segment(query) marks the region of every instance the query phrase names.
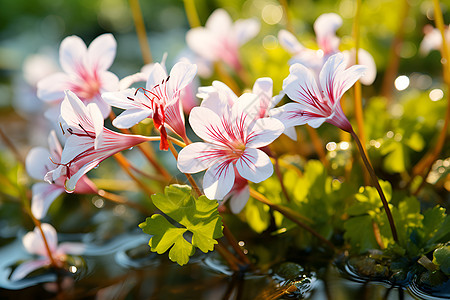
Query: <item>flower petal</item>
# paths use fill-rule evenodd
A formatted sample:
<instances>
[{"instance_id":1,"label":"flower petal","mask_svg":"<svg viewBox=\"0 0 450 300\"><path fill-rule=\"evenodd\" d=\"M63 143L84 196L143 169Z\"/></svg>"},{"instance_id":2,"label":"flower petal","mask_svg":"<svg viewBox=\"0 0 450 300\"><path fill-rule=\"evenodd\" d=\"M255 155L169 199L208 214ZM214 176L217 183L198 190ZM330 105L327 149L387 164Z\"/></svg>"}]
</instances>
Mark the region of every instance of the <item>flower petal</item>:
<instances>
[{"instance_id":1,"label":"flower petal","mask_svg":"<svg viewBox=\"0 0 450 300\"><path fill-rule=\"evenodd\" d=\"M102 141L103 128L104 123L103 116L98 106L94 103L89 103L86 108L91 118L93 124L95 135L94 148L97 149L100 142L101 143Z\"/></svg>"},{"instance_id":2,"label":"flower petal","mask_svg":"<svg viewBox=\"0 0 450 300\"><path fill-rule=\"evenodd\" d=\"M138 108L131 108L133 109L128 109L115 118L112 123L116 128L123 129L130 128L143 120L148 117L151 117L152 113L152 110L148 109Z\"/></svg>"},{"instance_id":3,"label":"flower petal","mask_svg":"<svg viewBox=\"0 0 450 300\"><path fill-rule=\"evenodd\" d=\"M95 70L100 71L104 71L108 69L112 64L115 58L116 54L117 43L112 34L102 34L93 40L89 46L87 50L87 54L88 62L89 66Z\"/></svg>"},{"instance_id":4,"label":"flower petal","mask_svg":"<svg viewBox=\"0 0 450 300\"><path fill-rule=\"evenodd\" d=\"M66 179L65 186L65 190L70 193L74 191L76 187L76 185L79 179L85 174L94 168L99 164L99 160L94 160L84 165L74 174L69 178L71 179Z\"/></svg>"},{"instance_id":5,"label":"flower petal","mask_svg":"<svg viewBox=\"0 0 450 300\"><path fill-rule=\"evenodd\" d=\"M127 109L134 109L142 107L141 103L136 101L130 100L131 97L132 99L136 98L136 89L132 88L134 89L128 89L117 92L108 92L102 93L102 98L111 106L119 108L126 110Z\"/></svg>"},{"instance_id":6,"label":"flower petal","mask_svg":"<svg viewBox=\"0 0 450 300\"><path fill-rule=\"evenodd\" d=\"M197 70L196 65L190 63L184 62L178 62L172 67L170 74L170 78L168 82L168 87L169 95L172 96L176 92L181 90L188 85L192 81L196 74Z\"/></svg>"},{"instance_id":7,"label":"flower petal","mask_svg":"<svg viewBox=\"0 0 450 300\"><path fill-rule=\"evenodd\" d=\"M38 260L34 260L25 262L19 265L13 272L10 277L12 281L17 281L22 279L35 270L36 270L51 263L49 259L40 259Z\"/></svg>"},{"instance_id":8,"label":"flower petal","mask_svg":"<svg viewBox=\"0 0 450 300\"><path fill-rule=\"evenodd\" d=\"M113 73L108 71L103 71L105 72L101 72L97 75L99 76L100 88L100 93L107 92L111 92L118 91L119 89L119 80L117 76Z\"/></svg>"},{"instance_id":9,"label":"flower petal","mask_svg":"<svg viewBox=\"0 0 450 300\"><path fill-rule=\"evenodd\" d=\"M252 148L259 148L267 145L271 143L281 135L285 129L285 127L282 122L275 118L267 117L269 118L263 118L256 120L247 138L246 146Z\"/></svg>"},{"instance_id":10,"label":"flower petal","mask_svg":"<svg viewBox=\"0 0 450 300\"><path fill-rule=\"evenodd\" d=\"M226 35L226 34L230 29L232 25L233 22L230 16L226 11L226 10L218 8L209 17L205 25L206 28L211 31L220 36Z\"/></svg>"},{"instance_id":11,"label":"flower petal","mask_svg":"<svg viewBox=\"0 0 450 300\"><path fill-rule=\"evenodd\" d=\"M358 49L359 64L367 67L367 68L364 74L360 79L360 82L365 85L371 85L374 81L376 77L377 72L376 65L374 59L371 54L367 51L363 49ZM348 59L349 63L348 62L347 67L354 65L355 50L353 49L350 51L343 51L344 56Z\"/></svg>"},{"instance_id":12,"label":"flower petal","mask_svg":"<svg viewBox=\"0 0 450 300\"><path fill-rule=\"evenodd\" d=\"M342 96L364 73L367 68L361 65L356 65L346 69L347 63L342 53L338 53L328 58L319 75L321 85L327 98L331 101L333 107L337 104Z\"/></svg>"},{"instance_id":13,"label":"flower petal","mask_svg":"<svg viewBox=\"0 0 450 300\"><path fill-rule=\"evenodd\" d=\"M22 238L22 242L28 253L40 255L46 257L48 257L47 249L46 248L40 231L38 227L35 227L33 232L29 232ZM48 244L50 251L55 251L57 247L58 240L56 231L54 227L46 223L42 223L41 226Z\"/></svg>"},{"instance_id":14,"label":"flower petal","mask_svg":"<svg viewBox=\"0 0 450 300\"><path fill-rule=\"evenodd\" d=\"M338 50L340 39L336 37L336 33L337 29L341 27L343 22L341 17L334 13L327 13L323 14L317 18L314 24L314 28L319 46L326 54L333 54Z\"/></svg>"},{"instance_id":15,"label":"flower petal","mask_svg":"<svg viewBox=\"0 0 450 300\"><path fill-rule=\"evenodd\" d=\"M59 162L61 158L62 148L55 131L53 130L52 129L48 137L49 150L52 158L54 162Z\"/></svg>"},{"instance_id":16,"label":"flower petal","mask_svg":"<svg viewBox=\"0 0 450 300\"><path fill-rule=\"evenodd\" d=\"M84 70L86 63L86 57L87 49L85 44L82 39L77 36L69 36L63 40L61 44L59 53L60 63L62 68L66 73L73 74L78 74L80 70Z\"/></svg>"},{"instance_id":17,"label":"flower petal","mask_svg":"<svg viewBox=\"0 0 450 300\"><path fill-rule=\"evenodd\" d=\"M45 217L50 206L53 202L60 194L64 192L64 188L62 186L40 182L41 183L35 183L32 187L32 194L31 209L34 216L39 220Z\"/></svg>"},{"instance_id":18,"label":"flower petal","mask_svg":"<svg viewBox=\"0 0 450 300\"><path fill-rule=\"evenodd\" d=\"M323 100L319 89L316 82L315 77L312 71L304 66L300 64L293 64L290 68L290 73L287 78L284 79L283 84L283 90L290 98L303 106L305 110L320 113L327 113L319 108L325 105L324 100Z\"/></svg>"},{"instance_id":19,"label":"flower petal","mask_svg":"<svg viewBox=\"0 0 450 300\"><path fill-rule=\"evenodd\" d=\"M85 125L88 124L90 125L89 128L84 128L87 130L92 130L93 126L92 121L88 118L89 114L86 107L83 103L73 92L66 90L65 92L66 96L61 104L61 118L66 122L67 126L79 129L79 124Z\"/></svg>"},{"instance_id":20,"label":"flower petal","mask_svg":"<svg viewBox=\"0 0 450 300\"><path fill-rule=\"evenodd\" d=\"M58 246L57 251L60 254L66 254L79 255L83 254L84 251L86 247L86 245L82 243L72 242L65 242L63 243L62 243Z\"/></svg>"},{"instance_id":21,"label":"flower petal","mask_svg":"<svg viewBox=\"0 0 450 300\"><path fill-rule=\"evenodd\" d=\"M293 34L288 31L283 29L279 31L278 36L278 40L281 46L286 50L292 54L296 54L300 52L305 49L304 47L297 39Z\"/></svg>"},{"instance_id":22,"label":"flower petal","mask_svg":"<svg viewBox=\"0 0 450 300\"><path fill-rule=\"evenodd\" d=\"M220 117L214 112L208 108L204 107L194 107L191 111L189 118L189 122L194 132L201 138L206 141L214 143L221 141L226 133L225 129L223 125Z\"/></svg>"},{"instance_id":23,"label":"flower petal","mask_svg":"<svg viewBox=\"0 0 450 300\"><path fill-rule=\"evenodd\" d=\"M217 155L214 154L218 152L217 146L207 143L196 142L188 145L180 151L178 157L177 162L177 166L180 171L184 173L196 173L204 170L210 167L217 162Z\"/></svg>"},{"instance_id":24,"label":"flower petal","mask_svg":"<svg viewBox=\"0 0 450 300\"><path fill-rule=\"evenodd\" d=\"M25 161L26 169L28 174L35 179L40 180L44 180L44 177L47 172L55 167L50 160L50 152L46 148L40 147L35 147L30 150L27 156Z\"/></svg>"},{"instance_id":25,"label":"flower petal","mask_svg":"<svg viewBox=\"0 0 450 300\"><path fill-rule=\"evenodd\" d=\"M250 197L250 192L248 184L247 186L233 194L229 200L230 204L230 208L232 212L232 213L236 214L240 213L245 206L247 202Z\"/></svg>"},{"instance_id":26,"label":"flower petal","mask_svg":"<svg viewBox=\"0 0 450 300\"><path fill-rule=\"evenodd\" d=\"M323 115L320 113L312 112L305 110L305 105L300 103L292 102L284 105L280 107L275 108L270 111L270 115L274 118L278 119L284 124L285 128L289 128L295 126L307 124L311 120L317 118L323 118ZM307 105L306 108L310 109Z\"/></svg>"},{"instance_id":27,"label":"flower petal","mask_svg":"<svg viewBox=\"0 0 450 300\"><path fill-rule=\"evenodd\" d=\"M71 161L77 156L81 153L83 153L90 149L93 149L94 145L92 137L71 135L66 141L64 149L62 153L61 160L61 164L67 164Z\"/></svg>"},{"instance_id":28,"label":"flower petal","mask_svg":"<svg viewBox=\"0 0 450 300\"><path fill-rule=\"evenodd\" d=\"M267 154L258 149L246 148L243 155L238 160L236 163L236 168L240 175L244 178L254 183L258 183L266 179L272 175L273 171L273 166Z\"/></svg>"},{"instance_id":29,"label":"flower petal","mask_svg":"<svg viewBox=\"0 0 450 300\"><path fill-rule=\"evenodd\" d=\"M150 90L155 86L162 83L162 81L166 79L168 77L166 71L159 63L155 63L155 64L148 77L146 85L146 90Z\"/></svg>"},{"instance_id":30,"label":"flower petal","mask_svg":"<svg viewBox=\"0 0 450 300\"><path fill-rule=\"evenodd\" d=\"M217 37L214 33L203 27L197 27L189 30L186 35L186 41L190 49L196 53L200 56L206 59L211 61L215 61L219 58L219 54L215 49L218 42Z\"/></svg>"},{"instance_id":31,"label":"flower petal","mask_svg":"<svg viewBox=\"0 0 450 300\"><path fill-rule=\"evenodd\" d=\"M44 78L37 83L37 96L40 100L48 102L55 101L63 99L65 95L64 92L66 89L70 89L71 85L71 78L67 74L60 72L53 74L48 76Z\"/></svg>"},{"instance_id":32,"label":"flower petal","mask_svg":"<svg viewBox=\"0 0 450 300\"><path fill-rule=\"evenodd\" d=\"M234 168L232 163L223 162L214 165L208 169L205 173L203 180L203 186L204 192L207 197L212 200L222 200L231 189L234 183L235 177Z\"/></svg>"},{"instance_id":33,"label":"flower petal","mask_svg":"<svg viewBox=\"0 0 450 300\"><path fill-rule=\"evenodd\" d=\"M260 30L260 23L255 19L240 19L235 22L233 28L233 34L236 40L238 45L243 45L258 34Z\"/></svg>"}]
</instances>

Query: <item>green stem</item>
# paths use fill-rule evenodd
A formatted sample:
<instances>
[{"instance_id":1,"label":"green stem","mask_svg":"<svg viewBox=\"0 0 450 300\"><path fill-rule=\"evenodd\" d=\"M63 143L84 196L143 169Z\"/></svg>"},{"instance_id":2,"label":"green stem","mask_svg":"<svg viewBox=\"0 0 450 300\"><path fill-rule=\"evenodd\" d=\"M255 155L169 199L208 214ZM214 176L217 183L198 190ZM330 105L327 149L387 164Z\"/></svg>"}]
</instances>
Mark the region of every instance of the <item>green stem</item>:
<instances>
[{"instance_id":1,"label":"green stem","mask_svg":"<svg viewBox=\"0 0 450 300\"><path fill-rule=\"evenodd\" d=\"M201 26L201 25L197 12L195 5L195 1L193 0L183 0L184 4L186 13L190 27L193 28Z\"/></svg>"},{"instance_id":2,"label":"green stem","mask_svg":"<svg viewBox=\"0 0 450 300\"><path fill-rule=\"evenodd\" d=\"M350 133L354 139L357 145L362 158L365 165L370 175L372 182L376 189L380 197L388 219L392 234L394 241L398 242L397 232L391 212L389 206L388 202L379 184L378 179L372 166L368 158L362 145L360 140L354 131L352 130Z\"/></svg>"},{"instance_id":3,"label":"green stem","mask_svg":"<svg viewBox=\"0 0 450 300\"><path fill-rule=\"evenodd\" d=\"M130 7L132 12L134 22L143 58L145 64L149 64L153 61L151 52L147 37L144 21L142 16L142 12L139 4L139 0L129 0Z\"/></svg>"},{"instance_id":4,"label":"green stem","mask_svg":"<svg viewBox=\"0 0 450 300\"><path fill-rule=\"evenodd\" d=\"M328 240L312 228L306 224L299 220L299 215L294 212L288 208L279 206L273 203L263 195L250 187L250 196L259 201L267 205L271 208L277 211L296 224L309 232L314 236L326 244L332 249L335 250L335 246ZM301 217L304 219L306 217Z\"/></svg>"}]
</instances>

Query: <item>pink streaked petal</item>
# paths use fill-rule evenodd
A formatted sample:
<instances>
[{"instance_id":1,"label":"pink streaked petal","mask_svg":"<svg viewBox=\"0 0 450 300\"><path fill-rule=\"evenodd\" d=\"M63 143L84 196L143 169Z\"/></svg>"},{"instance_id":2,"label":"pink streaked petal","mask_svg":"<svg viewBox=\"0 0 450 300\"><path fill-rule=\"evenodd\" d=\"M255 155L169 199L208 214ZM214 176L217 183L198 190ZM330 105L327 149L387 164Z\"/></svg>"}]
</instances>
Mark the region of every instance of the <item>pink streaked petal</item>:
<instances>
[{"instance_id":1,"label":"pink streaked petal","mask_svg":"<svg viewBox=\"0 0 450 300\"><path fill-rule=\"evenodd\" d=\"M242 20L238 20L234 23L233 30L233 34L239 46L244 44L246 43L253 38L259 33L260 29L260 22L259 22L255 19L240 19Z\"/></svg>"},{"instance_id":2,"label":"pink streaked petal","mask_svg":"<svg viewBox=\"0 0 450 300\"><path fill-rule=\"evenodd\" d=\"M244 118L245 124L245 129L249 126L252 121L261 117L260 113L261 111L261 99L258 95L251 93L245 93L240 96L232 107L232 115L234 120L239 116L243 114L247 117Z\"/></svg>"},{"instance_id":3,"label":"pink streaked petal","mask_svg":"<svg viewBox=\"0 0 450 300\"><path fill-rule=\"evenodd\" d=\"M133 109L128 109L115 118L112 123L116 128L123 129L130 128L145 119L152 116L152 110L145 108L131 108Z\"/></svg>"},{"instance_id":4,"label":"pink streaked petal","mask_svg":"<svg viewBox=\"0 0 450 300\"><path fill-rule=\"evenodd\" d=\"M11 280L13 281L17 281L22 279L26 277L27 275L40 268L50 264L50 260L48 259L40 259L38 260L28 261L21 264L17 267L11 275Z\"/></svg>"},{"instance_id":5,"label":"pink streaked petal","mask_svg":"<svg viewBox=\"0 0 450 300\"><path fill-rule=\"evenodd\" d=\"M68 178L65 183L65 190L70 193L74 191L76 187L76 185L79 179L85 174L97 166L100 162L101 161L95 160L83 165L74 175L73 173L69 180Z\"/></svg>"},{"instance_id":6,"label":"pink streaked petal","mask_svg":"<svg viewBox=\"0 0 450 300\"><path fill-rule=\"evenodd\" d=\"M216 146L212 144L206 143L197 142L188 145L180 151L178 157L177 162L177 166L180 171L184 173L196 173L204 170L210 167L216 163L219 158L220 149Z\"/></svg>"},{"instance_id":7,"label":"pink streaked petal","mask_svg":"<svg viewBox=\"0 0 450 300\"><path fill-rule=\"evenodd\" d=\"M250 196L250 192L249 187L247 184L245 187L240 190L235 192L230 198L229 203L230 201L230 208L232 212L232 213L236 214L240 213L245 206Z\"/></svg>"},{"instance_id":8,"label":"pink streaked petal","mask_svg":"<svg viewBox=\"0 0 450 300\"><path fill-rule=\"evenodd\" d=\"M273 166L267 154L258 149L246 148L243 155L237 160L236 164L236 168L239 174L244 178L254 183L258 183L266 179L272 175L273 171Z\"/></svg>"},{"instance_id":9,"label":"pink streaked petal","mask_svg":"<svg viewBox=\"0 0 450 300\"><path fill-rule=\"evenodd\" d=\"M103 132L103 127L104 123L102 114L97 104L93 103L89 103L86 108L91 118L93 124L95 135L94 148L97 149L100 142L101 143L103 138L102 136Z\"/></svg>"},{"instance_id":10,"label":"pink streaked petal","mask_svg":"<svg viewBox=\"0 0 450 300\"><path fill-rule=\"evenodd\" d=\"M61 158L62 148L55 131L53 130L51 130L50 135L49 133L48 140L49 148L51 156L54 161L55 162L59 162Z\"/></svg>"},{"instance_id":11,"label":"pink streaked petal","mask_svg":"<svg viewBox=\"0 0 450 300\"><path fill-rule=\"evenodd\" d=\"M78 74L80 70L84 70L86 63L86 57L87 49L85 44L82 39L77 36L69 36L62 41L60 48L59 54L61 67L66 73L73 74Z\"/></svg>"},{"instance_id":12,"label":"pink streaked petal","mask_svg":"<svg viewBox=\"0 0 450 300\"><path fill-rule=\"evenodd\" d=\"M87 51L88 65L94 70L100 71L104 71L108 69L112 64L115 58L116 54L117 43L112 34L102 34L92 41Z\"/></svg>"},{"instance_id":13,"label":"pink streaked petal","mask_svg":"<svg viewBox=\"0 0 450 300\"><path fill-rule=\"evenodd\" d=\"M58 185L45 183L37 183L32 186L32 194L31 209L34 216L39 220L45 217L47 213L48 209L53 202L60 194L64 192L64 188Z\"/></svg>"},{"instance_id":14,"label":"pink streaked petal","mask_svg":"<svg viewBox=\"0 0 450 300\"><path fill-rule=\"evenodd\" d=\"M281 46L286 50L292 54L296 54L304 50L304 46L300 43L294 35L288 31L283 29L279 31L278 36L278 40Z\"/></svg>"},{"instance_id":15,"label":"pink streaked petal","mask_svg":"<svg viewBox=\"0 0 450 300\"><path fill-rule=\"evenodd\" d=\"M86 107L80 99L72 92L67 90L65 92L66 96L61 104L61 117L69 127L73 127L73 129L81 130L79 127L80 123L84 126L89 125L88 128L85 127L86 130L92 130L93 126L92 122L89 117L89 114Z\"/></svg>"},{"instance_id":16,"label":"pink streaked petal","mask_svg":"<svg viewBox=\"0 0 450 300\"><path fill-rule=\"evenodd\" d=\"M67 164L70 162L81 153L83 153L89 150L94 148L94 139L90 137L86 136L81 136L71 135L66 141L64 149L62 153L61 164Z\"/></svg>"},{"instance_id":17,"label":"pink streaked petal","mask_svg":"<svg viewBox=\"0 0 450 300\"><path fill-rule=\"evenodd\" d=\"M234 168L232 163L225 162L221 162L214 165L208 169L205 173L203 180L203 186L204 192L207 197L212 200L222 200L228 193L231 189L234 183L235 177Z\"/></svg>"},{"instance_id":18,"label":"pink streaked petal","mask_svg":"<svg viewBox=\"0 0 450 300\"><path fill-rule=\"evenodd\" d=\"M155 63L155 64L149 75L147 79L146 88L147 90L151 90L155 85L161 84L163 80L167 79L167 74L165 68L162 67L159 63Z\"/></svg>"},{"instance_id":19,"label":"pink streaked petal","mask_svg":"<svg viewBox=\"0 0 450 300\"><path fill-rule=\"evenodd\" d=\"M252 128L249 132L246 145L248 147L255 148L259 148L267 145L271 143L281 135L285 129L285 127L282 122L275 118L267 117L268 118L263 118L256 120Z\"/></svg>"},{"instance_id":20,"label":"pink streaked petal","mask_svg":"<svg viewBox=\"0 0 450 300\"><path fill-rule=\"evenodd\" d=\"M325 113L326 111L326 106L316 82L315 77L312 71L304 66L300 64L295 64L290 67L290 73L287 78L284 79L283 84L283 90L291 99L304 106L304 108L313 111L317 112L321 111Z\"/></svg>"},{"instance_id":21,"label":"pink streaked petal","mask_svg":"<svg viewBox=\"0 0 450 300\"><path fill-rule=\"evenodd\" d=\"M185 127L185 123L182 105L180 98L177 98L177 100L167 105L165 109L165 122L168 127L174 132L184 139L186 135Z\"/></svg>"},{"instance_id":22,"label":"pink streaked petal","mask_svg":"<svg viewBox=\"0 0 450 300\"><path fill-rule=\"evenodd\" d=\"M112 106L126 110L127 109L133 109L141 107L141 105L134 101L129 99L130 98L135 98L135 94L136 90L134 89L128 89L118 92L106 92L101 95L104 100L111 106Z\"/></svg>"},{"instance_id":23,"label":"pink streaked petal","mask_svg":"<svg viewBox=\"0 0 450 300\"><path fill-rule=\"evenodd\" d=\"M39 180L43 180L46 173L50 170L54 168L50 160L50 155L49 151L45 148L41 147L35 147L30 150L27 156L25 161L26 169L28 174L35 179Z\"/></svg>"},{"instance_id":24,"label":"pink streaked petal","mask_svg":"<svg viewBox=\"0 0 450 300\"><path fill-rule=\"evenodd\" d=\"M328 118L310 118L307 122L308 125L314 128L317 128L321 126Z\"/></svg>"},{"instance_id":25,"label":"pink streaked petal","mask_svg":"<svg viewBox=\"0 0 450 300\"><path fill-rule=\"evenodd\" d=\"M77 194L96 194L98 190L95 184L86 176L83 176L78 180L76 188L74 192Z\"/></svg>"},{"instance_id":26,"label":"pink streaked petal","mask_svg":"<svg viewBox=\"0 0 450 300\"><path fill-rule=\"evenodd\" d=\"M356 65L346 69L347 63L342 53L338 53L328 58L319 75L321 85L327 98L331 101L332 107L334 107L345 92L365 73L366 66Z\"/></svg>"},{"instance_id":27,"label":"pink streaked petal","mask_svg":"<svg viewBox=\"0 0 450 300\"><path fill-rule=\"evenodd\" d=\"M72 242L65 242L58 245L57 252L58 254L62 254L81 255L85 251L86 247L86 245L82 243Z\"/></svg>"},{"instance_id":28,"label":"pink streaked petal","mask_svg":"<svg viewBox=\"0 0 450 300\"><path fill-rule=\"evenodd\" d=\"M341 27L343 22L341 17L334 13L326 13L328 14L323 14L317 18L314 24L314 28L319 46L326 54L330 54L335 53L338 49L340 41L336 36L337 29Z\"/></svg>"},{"instance_id":29,"label":"pink streaked petal","mask_svg":"<svg viewBox=\"0 0 450 300\"><path fill-rule=\"evenodd\" d=\"M319 113L315 113L311 112L305 110L303 105L299 103L288 103L280 107L275 108L270 111L270 115L275 118L281 121L284 125L287 128L299 125L304 125L309 121L314 118L323 118L323 115Z\"/></svg>"},{"instance_id":30,"label":"pink streaked petal","mask_svg":"<svg viewBox=\"0 0 450 300\"><path fill-rule=\"evenodd\" d=\"M168 82L168 91L169 97L173 97L175 93L181 90L186 87L190 83L191 83L195 76L197 71L196 65L186 62L177 62L173 67L170 72L170 78Z\"/></svg>"},{"instance_id":31,"label":"pink streaked petal","mask_svg":"<svg viewBox=\"0 0 450 300\"><path fill-rule=\"evenodd\" d=\"M194 132L201 138L206 141L214 143L221 142L229 137L224 136L225 130L220 117L214 112L208 108L204 107L194 107L191 111L189 118L189 122Z\"/></svg>"},{"instance_id":32,"label":"pink streaked petal","mask_svg":"<svg viewBox=\"0 0 450 300\"><path fill-rule=\"evenodd\" d=\"M44 101L49 102L60 100L64 98L64 90L71 88L71 78L67 74L60 72L48 76L44 78L37 83L37 96L40 100Z\"/></svg>"}]
</instances>

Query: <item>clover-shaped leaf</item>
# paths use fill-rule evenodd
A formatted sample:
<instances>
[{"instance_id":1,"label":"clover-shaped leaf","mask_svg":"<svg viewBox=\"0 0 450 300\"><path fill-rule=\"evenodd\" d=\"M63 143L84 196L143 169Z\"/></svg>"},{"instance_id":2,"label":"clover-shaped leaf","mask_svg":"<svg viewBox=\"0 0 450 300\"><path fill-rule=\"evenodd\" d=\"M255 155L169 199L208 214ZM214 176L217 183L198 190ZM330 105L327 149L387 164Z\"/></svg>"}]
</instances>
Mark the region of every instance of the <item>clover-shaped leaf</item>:
<instances>
[{"instance_id":1,"label":"clover-shaped leaf","mask_svg":"<svg viewBox=\"0 0 450 300\"><path fill-rule=\"evenodd\" d=\"M153 236L149 242L152 251L161 254L170 249L169 254L169 258L180 265L184 265L189 261L189 257L193 255L196 247L205 253L214 249L214 245L217 243L216 239L222 237L222 223L221 218L217 210L218 203L203 196L196 198L192 195L190 187L185 185L178 185L174 184L165 188L164 194L157 194L152 196L153 203L165 216L161 214L155 214L139 225L144 232Z\"/></svg>"}]
</instances>

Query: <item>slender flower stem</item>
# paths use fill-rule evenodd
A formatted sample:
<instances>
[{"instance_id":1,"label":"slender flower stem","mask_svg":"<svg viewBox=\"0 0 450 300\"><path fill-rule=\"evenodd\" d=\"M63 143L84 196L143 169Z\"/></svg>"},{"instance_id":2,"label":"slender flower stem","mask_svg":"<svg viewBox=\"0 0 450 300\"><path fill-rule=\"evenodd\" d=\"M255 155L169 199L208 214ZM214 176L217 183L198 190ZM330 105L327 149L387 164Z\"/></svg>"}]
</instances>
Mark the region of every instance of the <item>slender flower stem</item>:
<instances>
[{"instance_id":1,"label":"slender flower stem","mask_svg":"<svg viewBox=\"0 0 450 300\"><path fill-rule=\"evenodd\" d=\"M123 154L121 153L117 153L113 156L122 168L138 185L143 191L147 193L148 197L155 193L145 184L130 171L130 164Z\"/></svg>"},{"instance_id":2,"label":"slender flower stem","mask_svg":"<svg viewBox=\"0 0 450 300\"><path fill-rule=\"evenodd\" d=\"M394 241L398 243L398 238L396 229L390 208L386 198L379 184L378 179L372 166L358 137L354 131L352 130L350 133L354 139L357 145L362 158L365 165L371 177L373 185L374 185L380 197L388 219L392 234Z\"/></svg>"},{"instance_id":3,"label":"slender flower stem","mask_svg":"<svg viewBox=\"0 0 450 300\"><path fill-rule=\"evenodd\" d=\"M124 197L111 193L108 192L104 190L100 190L97 192L98 196L115 203L124 205L135 209L145 215L150 215L151 213L152 212L145 207L137 203L129 201Z\"/></svg>"},{"instance_id":4,"label":"slender flower stem","mask_svg":"<svg viewBox=\"0 0 450 300\"><path fill-rule=\"evenodd\" d=\"M283 9L283 13L285 17L286 25L286 29L290 32L294 34L294 29L290 16L289 9L288 5L287 0L279 0L280 3Z\"/></svg>"},{"instance_id":5,"label":"slender flower stem","mask_svg":"<svg viewBox=\"0 0 450 300\"><path fill-rule=\"evenodd\" d=\"M328 168L329 164L328 160L325 153L323 144L320 138L317 133L316 129L313 128L306 124L306 128L313 144L315 150L320 160L325 167Z\"/></svg>"},{"instance_id":6,"label":"slender flower stem","mask_svg":"<svg viewBox=\"0 0 450 300\"><path fill-rule=\"evenodd\" d=\"M363 109L362 104L362 93L361 84L359 80L354 83L354 106L356 122L357 122L358 133L361 139L364 150L365 151L366 138L365 134L364 125ZM361 0L356 0L356 9L353 26L353 39L355 43L355 64L359 64L359 57L360 35L360 18L361 4ZM364 181L367 186L370 180L368 175L364 170Z\"/></svg>"},{"instance_id":7,"label":"slender flower stem","mask_svg":"<svg viewBox=\"0 0 450 300\"><path fill-rule=\"evenodd\" d=\"M226 260L231 269L235 272L239 271L239 267L238 266L239 262L229 250L224 246L219 242L219 243L215 245L215 250L217 250L222 257Z\"/></svg>"},{"instance_id":8,"label":"slender flower stem","mask_svg":"<svg viewBox=\"0 0 450 300\"><path fill-rule=\"evenodd\" d=\"M201 26L201 25L197 11L195 5L195 1L193 0L184 0L184 5L188 21L191 28L193 28Z\"/></svg>"},{"instance_id":9,"label":"slender flower stem","mask_svg":"<svg viewBox=\"0 0 450 300\"><path fill-rule=\"evenodd\" d=\"M28 201L26 201L27 204L25 208L24 208L32 220L33 222L40 232L42 237L47 254L50 260L51 266L55 267L56 268L60 267L58 263L56 261L53 256L53 254L50 248L46 237L42 228L41 223L37 218L35 218L30 208Z\"/></svg>"},{"instance_id":10,"label":"slender flower stem","mask_svg":"<svg viewBox=\"0 0 450 300\"><path fill-rule=\"evenodd\" d=\"M0 127L0 136L3 141L5 144L11 151L15 157L18 162L22 165L25 166L25 162L22 156L18 150L11 141L8 137L8 136L4 134L3 130Z\"/></svg>"},{"instance_id":11,"label":"slender flower stem","mask_svg":"<svg viewBox=\"0 0 450 300\"><path fill-rule=\"evenodd\" d=\"M198 197L202 195L202 193L200 189L195 181L191 175L187 173L184 173L185 177L186 176L192 187L195 191ZM169 148L171 152L177 161L178 156L178 152L177 151L174 147L171 141L169 139Z\"/></svg>"},{"instance_id":12,"label":"slender flower stem","mask_svg":"<svg viewBox=\"0 0 450 300\"><path fill-rule=\"evenodd\" d=\"M139 0L129 0L130 7L132 12L134 22L141 50L143 58L145 64L149 64L153 61L151 52L147 37L144 21L142 16L142 12L139 4Z\"/></svg>"},{"instance_id":13,"label":"slender flower stem","mask_svg":"<svg viewBox=\"0 0 450 300\"><path fill-rule=\"evenodd\" d=\"M447 85L447 106L444 124L439 136L436 144L416 165L413 169L413 175L410 182L413 180L416 175L422 175L424 182L427 177L432 165L439 155L444 146L447 135L448 128L450 120L450 62L449 64L450 55L448 43L446 40L445 29L442 12L441 10L439 1L433 0L435 23L441 34L442 42L441 54L442 58L441 62L443 66L443 78ZM414 192L417 193L423 185L422 185Z\"/></svg>"},{"instance_id":14,"label":"slender flower stem","mask_svg":"<svg viewBox=\"0 0 450 300\"><path fill-rule=\"evenodd\" d=\"M222 222L223 226L223 231L224 235L237 254L238 254L240 258L246 265L250 265L251 264L249 259L248 258L244 253L237 242L237 241L229 229L224 222Z\"/></svg>"},{"instance_id":15,"label":"slender flower stem","mask_svg":"<svg viewBox=\"0 0 450 300\"><path fill-rule=\"evenodd\" d=\"M273 203L263 195L251 188L250 189L250 195L257 200L267 205L271 208L279 212L286 217L301 227L309 232L323 242L328 245L331 249L335 250L335 246L329 241L312 228L298 219L298 214L294 214L292 210L288 209L289 208L279 206Z\"/></svg>"}]
</instances>

